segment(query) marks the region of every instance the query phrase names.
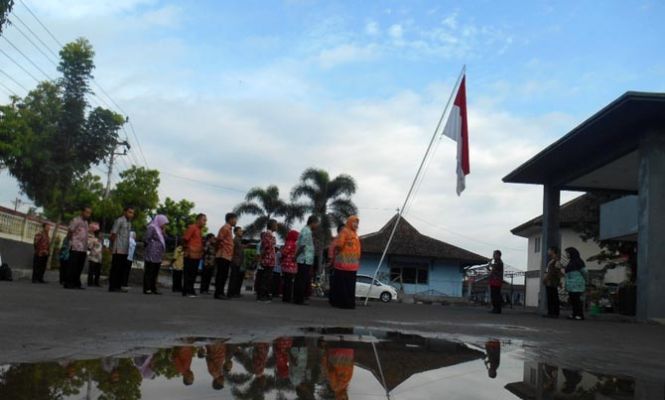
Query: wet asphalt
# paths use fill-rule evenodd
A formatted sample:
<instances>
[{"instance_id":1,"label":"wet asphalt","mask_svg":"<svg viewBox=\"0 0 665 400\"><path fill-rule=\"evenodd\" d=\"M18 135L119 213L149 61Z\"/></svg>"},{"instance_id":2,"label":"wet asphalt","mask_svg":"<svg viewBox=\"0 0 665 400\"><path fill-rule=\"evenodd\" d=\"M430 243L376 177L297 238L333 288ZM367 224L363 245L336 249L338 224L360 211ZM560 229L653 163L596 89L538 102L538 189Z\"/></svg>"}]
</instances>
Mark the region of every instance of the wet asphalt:
<instances>
[{"instance_id":1,"label":"wet asphalt","mask_svg":"<svg viewBox=\"0 0 665 400\"><path fill-rule=\"evenodd\" d=\"M178 343L179 339L189 337L227 338L234 342L243 342L296 334L309 327L351 327L364 329L409 332L463 341L480 345L490 338L512 341L527 348L532 357L559 365L618 375L639 375L661 380L665 373L665 326L614 319L589 319L584 322L546 319L524 308L508 309L501 315L490 314L482 307L410 304L370 302L368 307L360 305L354 310L339 310L330 307L325 299L312 299L310 306L297 306L276 301L269 304L257 303L249 293L240 299L221 301L205 295L192 299L165 290L163 296L143 295L137 286L128 293L110 293L103 288L89 288L85 290L64 290L56 282L43 285L32 284L28 281L0 282L0 364L127 355L140 349L164 347Z\"/></svg>"}]
</instances>

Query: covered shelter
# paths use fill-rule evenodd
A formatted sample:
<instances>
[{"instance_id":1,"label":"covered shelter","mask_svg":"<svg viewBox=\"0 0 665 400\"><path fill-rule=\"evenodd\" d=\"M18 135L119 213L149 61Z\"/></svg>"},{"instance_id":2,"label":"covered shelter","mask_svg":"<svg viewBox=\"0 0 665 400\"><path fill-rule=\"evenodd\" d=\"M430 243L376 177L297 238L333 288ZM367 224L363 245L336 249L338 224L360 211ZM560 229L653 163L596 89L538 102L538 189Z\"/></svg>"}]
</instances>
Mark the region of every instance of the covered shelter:
<instances>
[{"instance_id":1,"label":"covered shelter","mask_svg":"<svg viewBox=\"0 0 665 400\"><path fill-rule=\"evenodd\" d=\"M550 246L559 245L560 207L560 192L564 190L589 192L594 191L622 194L635 200L636 237L638 245L637 266L637 317L641 320L665 320L665 293L662 289L665 285L665 248L662 244L665 237L665 93L627 92L602 109L561 138L527 161L503 179L506 183L538 184L543 186L542 249L541 273L546 265L546 249ZM541 287L540 308L544 311L545 303L543 297L545 292ZM613 216L618 219L631 217L630 212ZM629 226L632 224L621 224L617 221L617 226ZM631 232L625 232L624 237L630 236ZM615 232L616 237L622 236L619 232Z\"/></svg>"}]
</instances>

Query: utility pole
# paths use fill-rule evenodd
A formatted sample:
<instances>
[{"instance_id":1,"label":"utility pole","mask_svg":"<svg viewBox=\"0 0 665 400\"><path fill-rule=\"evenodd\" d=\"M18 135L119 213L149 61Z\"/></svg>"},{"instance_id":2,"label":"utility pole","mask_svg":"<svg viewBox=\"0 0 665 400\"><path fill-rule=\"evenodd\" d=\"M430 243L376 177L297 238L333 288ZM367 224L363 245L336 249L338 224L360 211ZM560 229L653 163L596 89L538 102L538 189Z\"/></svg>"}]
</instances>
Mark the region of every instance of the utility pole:
<instances>
[{"instance_id":1,"label":"utility pole","mask_svg":"<svg viewBox=\"0 0 665 400\"><path fill-rule=\"evenodd\" d=\"M16 197L14 201L12 201L13 206L14 204L14 211L18 211L18 209L23 203L23 201L18 197Z\"/></svg>"},{"instance_id":2,"label":"utility pole","mask_svg":"<svg viewBox=\"0 0 665 400\"><path fill-rule=\"evenodd\" d=\"M109 160L107 176L107 182L104 197L105 201L107 199L110 193L111 183L111 179L115 160L115 156L122 156L127 155L128 150L131 148L130 144L126 141L118 142L116 144L116 148L114 148L110 155ZM121 152L116 152L118 146L123 146L124 150Z\"/></svg>"}]
</instances>

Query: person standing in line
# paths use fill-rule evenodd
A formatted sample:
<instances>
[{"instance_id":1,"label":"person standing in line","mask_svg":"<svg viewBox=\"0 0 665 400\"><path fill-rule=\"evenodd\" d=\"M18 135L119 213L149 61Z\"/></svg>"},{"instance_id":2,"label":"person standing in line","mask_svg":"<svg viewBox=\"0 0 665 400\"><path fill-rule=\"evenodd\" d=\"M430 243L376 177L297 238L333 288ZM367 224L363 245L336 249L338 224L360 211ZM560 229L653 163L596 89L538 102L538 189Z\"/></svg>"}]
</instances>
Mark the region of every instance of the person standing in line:
<instances>
[{"instance_id":1,"label":"person standing in line","mask_svg":"<svg viewBox=\"0 0 665 400\"><path fill-rule=\"evenodd\" d=\"M46 269L48 260L50 241L49 233L50 231L50 224L46 223L42 223L42 229L35 234L33 243L34 243L33 271L32 276L32 283L46 283L44 276Z\"/></svg>"},{"instance_id":2,"label":"person standing in line","mask_svg":"<svg viewBox=\"0 0 665 400\"><path fill-rule=\"evenodd\" d=\"M225 216L225 223L219 230L217 238L217 248L216 261L217 270L215 286L215 299L224 300L230 298L231 284L225 294L225 288L229 274L230 265L233 258L234 244L233 229L237 223L237 215L233 213L227 213Z\"/></svg>"},{"instance_id":3,"label":"person standing in line","mask_svg":"<svg viewBox=\"0 0 665 400\"><path fill-rule=\"evenodd\" d=\"M205 236L204 246L203 267L201 274L201 279L200 294L209 294L209 289L212 278L215 271L215 267L217 246L217 242L214 234L210 233Z\"/></svg>"},{"instance_id":4,"label":"person standing in line","mask_svg":"<svg viewBox=\"0 0 665 400\"><path fill-rule=\"evenodd\" d=\"M502 305L503 301L501 293L502 283L503 285L504 265L501 258L502 254L500 250L495 250L489 266L489 283L491 294L492 309L489 313L502 314Z\"/></svg>"},{"instance_id":5,"label":"person standing in line","mask_svg":"<svg viewBox=\"0 0 665 400\"><path fill-rule=\"evenodd\" d=\"M109 291L112 292L128 291L122 287L125 273L128 265L128 257L130 240L131 222L134 217L134 211L133 207L128 206L124 208L124 214L115 220L111 231L110 242L110 247L112 255L112 262L109 277Z\"/></svg>"},{"instance_id":6,"label":"person standing in line","mask_svg":"<svg viewBox=\"0 0 665 400\"><path fill-rule=\"evenodd\" d=\"M196 298L195 283L198 271L198 266L200 261L203 256L203 244L202 231L207 222L207 216L204 214L198 214L195 222L189 226L183 236L184 262L184 281L182 295L192 298Z\"/></svg>"},{"instance_id":7,"label":"person standing in line","mask_svg":"<svg viewBox=\"0 0 665 400\"><path fill-rule=\"evenodd\" d=\"M103 233L98 229L89 240L88 245L88 274L87 287L100 287L99 282L101 271L103 252Z\"/></svg>"},{"instance_id":8,"label":"person standing in line","mask_svg":"<svg viewBox=\"0 0 665 400\"><path fill-rule=\"evenodd\" d=\"M572 307L572 314L567 318L573 320L584 320L584 309L582 300L582 296L586 289L586 283L588 279L588 275L584 261L581 258L579 251L575 247L570 247L565 250L568 261L565 269L566 285L566 289L569 295L569 301Z\"/></svg>"},{"instance_id":9,"label":"person standing in line","mask_svg":"<svg viewBox=\"0 0 665 400\"><path fill-rule=\"evenodd\" d=\"M82 209L81 214L73 219L69 225L68 234L70 241L69 269L65 283L65 289L83 289L80 279L85 263L87 254L89 227L88 222L92 213L91 207L87 206Z\"/></svg>"},{"instance_id":10,"label":"person standing in line","mask_svg":"<svg viewBox=\"0 0 665 400\"><path fill-rule=\"evenodd\" d=\"M135 260L136 246L136 232L131 230L130 234L128 251L127 258L127 265L124 271L123 278L123 282L122 286L124 290L129 290L129 281L133 264Z\"/></svg>"},{"instance_id":11,"label":"person standing in line","mask_svg":"<svg viewBox=\"0 0 665 400\"><path fill-rule=\"evenodd\" d=\"M296 262L297 244L299 233L292 229L287 235L285 243L282 249L282 256L281 261L283 286L282 287L282 298L283 302L288 303L293 300L294 282L298 270L298 266Z\"/></svg>"},{"instance_id":12,"label":"person standing in line","mask_svg":"<svg viewBox=\"0 0 665 400\"><path fill-rule=\"evenodd\" d=\"M333 307L348 309L355 309L356 275L360 265L361 245L357 232L359 224L359 218L356 216L351 216L347 220L344 228L337 238L336 243L336 256L333 274L331 278L330 297L330 302Z\"/></svg>"},{"instance_id":13,"label":"person standing in line","mask_svg":"<svg viewBox=\"0 0 665 400\"><path fill-rule=\"evenodd\" d=\"M275 254L276 240L274 233L278 227L277 221L271 218L267 223L267 230L261 233L260 246L260 265L257 271L256 283L257 289L257 300L261 302L271 302L270 293L272 273L276 263L276 252Z\"/></svg>"},{"instance_id":14,"label":"person standing in line","mask_svg":"<svg viewBox=\"0 0 665 400\"><path fill-rule=\"evenodd\" d=\"M244 260L244 246L242 242L242 239L244 232L242 228L237 225L234 229L234 238L233 242L234 246L233 251L233 257L231 263L231 273L228 296L232 298L241 297L241 291L244 278L244 272L243 268Z\"/></svg>"},{"instance_id":15,"label":"person standing in line","mask_svg":"<svg viewBox=\"0 0 665 400\"><path fill-rule=\"evenodd\" d=\"M296 261L298 265L298 270L295 278L293 299L295 304L301 305L305 305L305 298L307 294L307 285L311 285L310 275L315 261L315 250L313 234L318 228L320 222L317 216L312 215L308 218L306 226L302 229L298 238L297 244Z\"/></svg>"},{"instance_id":16,"label":"person standing in line","mask_svg":"<svg viewBox=\"0 0 665 400\"><path fill-rule=\"evenodd\" d=\"M182 246L178 245L174 250L172 262L172 292L182 292L183 282L184 258L184 251Z\"/></svg>"},{"instance_id":17,"label":"person standing in line","mask_svg":"<svg viewBox=\"0 0 665 400\"><path fill-rule=\"evenodd\" d=\"M548 257L549 259L546 272L543 281L546 291L546 296L548 312L544 317L553 318L559 318L560 313L559 288L563 277L562 268L563 268L560 262L560 251L558 247L554 246L548 249Z\"/></svg>"},{"instance_id":18,"label":"person standing in line","mask_svg":"<svg viewBox=\"0 0 665 400\"><path fill-rule=\"evenodd\" d=\"M152 221L148 226L144 238L145 247L143 289L143 293L157 295L161 294L157 289L157 281L164 253L166 248L165 236L165 230L168 223L168 219L165 215L159 214L154 217Z\"/></svg>"}]
</instances>

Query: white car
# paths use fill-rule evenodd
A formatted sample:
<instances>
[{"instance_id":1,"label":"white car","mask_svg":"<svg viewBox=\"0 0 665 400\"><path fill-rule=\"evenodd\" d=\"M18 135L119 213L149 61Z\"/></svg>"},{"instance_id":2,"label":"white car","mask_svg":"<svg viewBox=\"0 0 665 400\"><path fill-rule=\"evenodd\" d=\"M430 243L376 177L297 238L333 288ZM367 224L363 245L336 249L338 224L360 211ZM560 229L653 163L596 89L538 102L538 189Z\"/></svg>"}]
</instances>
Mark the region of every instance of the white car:
<instances>
[{"instance_id":1,"label":"white car","mask_svg":"<svg viewBox=\"0 0 665 400\"><path fill-rule=\"evenodd\" d=\"M370 299L378 299L385 303L392 301L397 299L397 290L393 287L385 284L375 279L372 285L372 277L365 275L357 275L356 282L356 288L355 297L363 299L368 296ZM369 296L368 295L369 290Z\"/></svg>"}]
</instances>

